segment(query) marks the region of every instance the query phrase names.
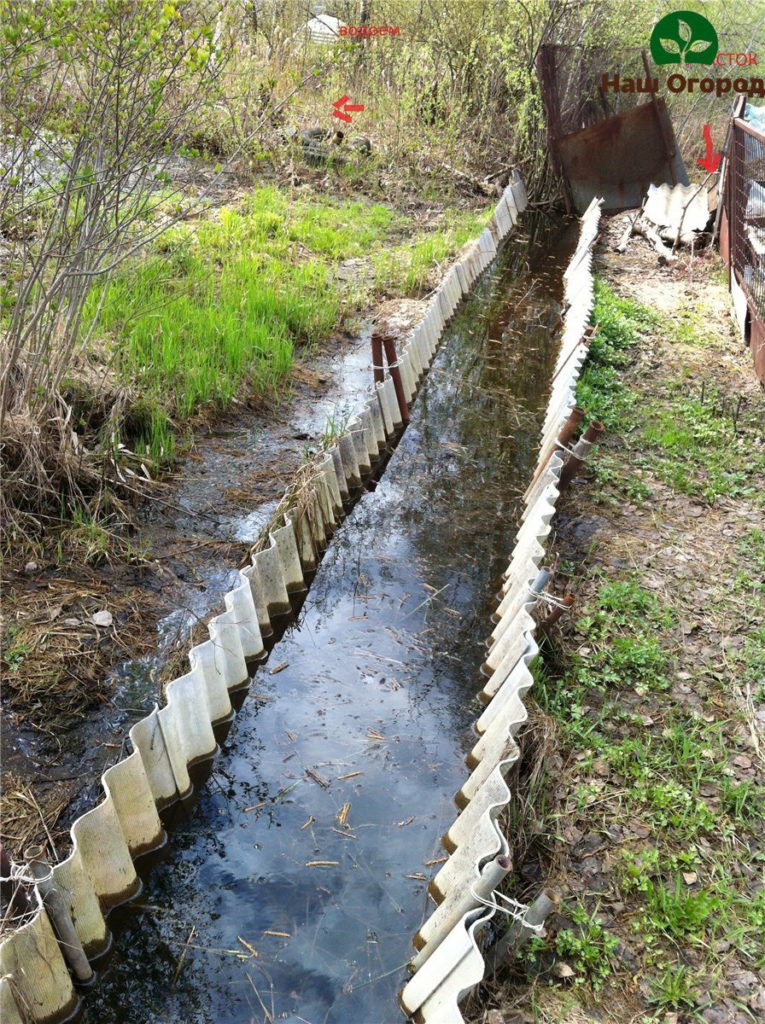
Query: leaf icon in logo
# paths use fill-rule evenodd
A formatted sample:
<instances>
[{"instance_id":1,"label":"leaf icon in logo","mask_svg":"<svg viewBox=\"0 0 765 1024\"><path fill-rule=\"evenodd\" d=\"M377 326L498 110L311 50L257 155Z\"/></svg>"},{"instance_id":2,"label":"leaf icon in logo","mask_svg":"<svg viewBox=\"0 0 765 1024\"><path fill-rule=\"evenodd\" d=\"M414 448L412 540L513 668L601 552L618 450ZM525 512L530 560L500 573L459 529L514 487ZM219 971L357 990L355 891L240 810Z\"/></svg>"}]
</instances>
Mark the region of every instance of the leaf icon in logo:
<instances>
[{"instance_id":1,"label":"leaf icon in logo","mask_svg":"<svg viewBox=\"0 0 765 1024\"><path fill-rule=\"evenodd\" d=\"M702 52L713 42L710 40L695 40L688 48L688 52Z\"/></svg>"},{"instance_id":2,"label":"leaf icon in logo","mask_svg":"<svg viewBox=\"0 0 765 1024\"><path fill-rule=\"evenodd\" d=\"M679 43L673 39L669 39L661 38L660 41L661 44L667 52L680 54L681 50Z\"/></svg>"},{"instance_id":3,"label":"leaf icon in logo","mask_svg":"<svg viewBox=\"0 0 765 1024\"><path fill-rule=\"evenodd\" d=\"M681 19L678 19L678 32L682 40L686 42L690 41L692 37L692 31L689 25Z\"/></svg>"}]
</instances>

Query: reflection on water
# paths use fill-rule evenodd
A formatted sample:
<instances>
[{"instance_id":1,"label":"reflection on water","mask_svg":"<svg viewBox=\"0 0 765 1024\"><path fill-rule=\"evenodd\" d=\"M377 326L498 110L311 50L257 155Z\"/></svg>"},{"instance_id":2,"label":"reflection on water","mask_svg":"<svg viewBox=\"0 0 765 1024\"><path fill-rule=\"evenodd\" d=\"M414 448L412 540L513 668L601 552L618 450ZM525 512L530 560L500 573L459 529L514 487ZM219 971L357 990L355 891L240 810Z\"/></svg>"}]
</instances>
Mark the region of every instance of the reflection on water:
<instances>
[{"instance_id":1,"label":"reflection on water","mask_svg":"<svg viewBox=\"0 0 765 1024\"><path fill-rule=\"evenodd\" d=\"M400 1019L397 997L412 950L411 937L428 914L427 881L444 855L439 840L456 813L451 798L464 780L477 680L496 586L517 529L521 493L529 479L555 353L561 263L573 246L575 230L549 225L535 244L517 238L453 324L413 411L412 422L376 490L364 496L335 536L300 614L260 671L194 806L178 817L164 861L152 869L137 905L112 918L117 933L114 953L97 988L87 996L86 1019L91 1022L236 1022L281 1020L314 1024L386 1024Z\"/></svg>"}]
</instances>

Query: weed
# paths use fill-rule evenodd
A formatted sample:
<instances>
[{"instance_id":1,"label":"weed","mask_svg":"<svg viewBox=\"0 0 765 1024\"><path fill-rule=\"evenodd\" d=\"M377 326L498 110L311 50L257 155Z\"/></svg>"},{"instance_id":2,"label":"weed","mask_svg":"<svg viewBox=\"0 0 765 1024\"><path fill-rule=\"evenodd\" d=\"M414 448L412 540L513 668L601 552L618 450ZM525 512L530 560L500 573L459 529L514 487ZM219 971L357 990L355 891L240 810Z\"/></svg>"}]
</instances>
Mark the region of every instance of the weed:
<instances>
[{"instance_id":1,"label":"weed","mask_svg":"<svg viewBox=\"0 0 765 1024\"><path fill-rule=\"evenodd\" d=\"M692 978L689 970L685 965L679 964L673 966L669 966L651 983L652 993L649 1000L650 1004L663 1008L673 1010L679 1010L685 1008L691 1008L697 1003L692 987Z\"/></svg>"},{"instance_id":2,"label":"weed","mask_svg":"<svg viewBox=\"0 0 765 1024\"><path fill-rule=\"evenodd\" d=\"M646 913L651 930L659 932L672 939L703 943L707 937L707 929L712 917L718 924L721 901L718 896L704 890L693 892L684 887L682 880L677 878L673 888L669 888L660 882L652 882L646 892Z\"/></svg>"},{"instance_id":3,"label":"weed","mask_svg":"<svg viewBox=\"0 0 765 1024\"><path fill-rule=\"evenodd\" d=\"M555 951L559 955L567 958L578 976L576 980L579 984L587 980L595 992L599 991L611 972L611 958L618 948L619 943L617 938L606 933L601 924L580 905L576 905L571 913L575 928L561 930L556 936Z\"/></svg>"},{"instance_id":4,"label":"weed","mask_svg":"<svg viewBox=\"0 0 765 1024\"><path fill-rule=\"evenodd\" d=\"M30 649L29 645L21 642L17 643L12 642L19 632L19 627L11 625L6 629L3 646L2 658L9 672L17 672Z\"/></svg>"},{"instance_id":5,"label":"weed","mask_svg":"<svg viewBox=\"0 0 765 1024\"><path fill-rule=\"evenodd\" d=\"M726 776L722 780L720 797L723 810L734 823L746 827L752 827L765 819L765 796L761 787L747 781L737 782Z\"/></svg>"},{"instance_id":6,"label":"weed","mask_svg":"<svg viewBox=\"0 0 765 1024\"><path fill-rule=\"evenodd\" d=\"M321 448L328 449L347 433L349 420L348 416L337 416L333 414L329 416L325 424L321 440Z\"/></svg>"}]
</instances>

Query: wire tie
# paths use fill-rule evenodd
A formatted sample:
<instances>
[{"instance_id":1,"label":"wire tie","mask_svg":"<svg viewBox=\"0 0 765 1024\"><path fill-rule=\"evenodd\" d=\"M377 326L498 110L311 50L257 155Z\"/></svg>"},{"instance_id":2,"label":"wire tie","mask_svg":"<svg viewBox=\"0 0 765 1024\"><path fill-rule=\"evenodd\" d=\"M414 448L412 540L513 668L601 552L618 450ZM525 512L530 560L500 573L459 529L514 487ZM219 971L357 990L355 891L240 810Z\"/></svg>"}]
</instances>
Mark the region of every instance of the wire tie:
<instances>
[{"instance_id":1,"label":"wire tie","mask_svg":"<svg viewBox=\"0 0 765 1024\"><path fill-rule=\"evenodd\" d=\"M544 924L535 925L530 923L526 920L526 915L530 908L527 904L522 903L495 890L490 893L491 899L487 899L476 893L471 885L469 892L478 903L491 909L499 911L529 930L540 936L544 933ZM504 901L505 905L498 903L497 898Z\"/></svg>"}]
</instances>

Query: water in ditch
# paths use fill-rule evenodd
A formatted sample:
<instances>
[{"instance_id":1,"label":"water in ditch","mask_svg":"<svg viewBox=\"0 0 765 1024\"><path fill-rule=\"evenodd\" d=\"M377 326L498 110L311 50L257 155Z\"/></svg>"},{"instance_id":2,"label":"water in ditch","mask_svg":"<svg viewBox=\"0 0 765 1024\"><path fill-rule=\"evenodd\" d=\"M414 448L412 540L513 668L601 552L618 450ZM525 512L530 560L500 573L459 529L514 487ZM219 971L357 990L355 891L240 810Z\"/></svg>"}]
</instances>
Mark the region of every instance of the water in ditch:
<instances>
[{"instance_id":1,"label":"water in ditch","mask_svg":"<svg viewBox=\"0 0 765 1024\"><path fill-rule=\"evenodd\" d=\"M518 526L521 496L531 474L556 351L563 267L576 242L576 226L538 220L527 235L514 238L453 322L413 409L412 420L378 485L364 496L336 532L299 615L255 675L253 685L192 805L175 819L166 853L147 875L144 890L131 907L113 914L114 948L96 987L85 998L84 1019L92 1024L197 1024L286 1021L295 1024L386 1024L402 1019L396 996L405 981L412 937L431 910L426 886L445 855L439 840L456 813L452 797L464 780L481 662L495 593Z\"/></svg>"}]
</instances>

